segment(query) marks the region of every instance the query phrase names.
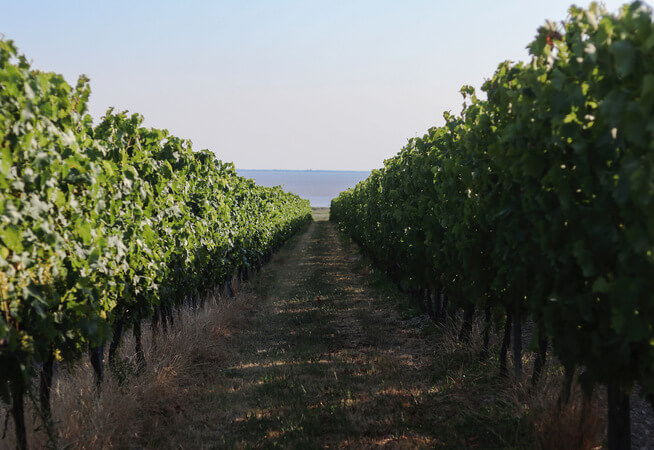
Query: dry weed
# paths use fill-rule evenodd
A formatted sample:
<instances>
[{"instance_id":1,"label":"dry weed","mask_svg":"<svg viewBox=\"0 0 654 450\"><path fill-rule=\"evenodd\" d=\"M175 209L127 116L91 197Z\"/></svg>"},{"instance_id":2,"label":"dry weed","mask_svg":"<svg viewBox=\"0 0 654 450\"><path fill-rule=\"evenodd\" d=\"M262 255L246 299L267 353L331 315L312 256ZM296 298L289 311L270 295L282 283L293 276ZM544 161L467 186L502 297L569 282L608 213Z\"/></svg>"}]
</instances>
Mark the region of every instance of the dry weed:
<instances>
[{"instance_id":1,"label":"dry weed","mask_svg":"<svg viewBox=\"0 0 654 450\"><path fill-rule=\"evenodd\" d=\"M554 449L588 449L601 448L606 428L605 394L602 389L596 389L590 397L584 396L575 376L569 402L561 404L560 398L564 383L563 369L556 360L549 360L537 386L532 386L530 380L534 357L530 352L525 352L523 359L524 374L521 382L517 383L512 378L492 380L497 396L504 399L503 403L507 413L515 417L525 417L524 425L534 436L534 442L537 447L545 450ZM474 322L470 342L464 345L460 343L458 336L462 320L450 320L440 329L437 356L440 365L447 367L451 384L458 385L464 383L470 375L469 371L478 357L481 347L482 321L478 319ZM501 338L495 334L491 340L491 354L497 354ZM487 370L498 372L498 361L495 359L487 361ZM507 357L511 374L512 355L509 350Z\"/></svg>"},{"instance_id":2,"label":"dry weed","mask_svg":"<svg viewBox=\"0 0 654 450\"><path fill-rule=\"evenodd\" d=\"M601 448L606 425L603 394L596 391L589 396L584 395L581 388L575 381L568 404L559 400L563 384L561 376L554 378L550 376L541 385L536 392L531 392L528 399L528 405L532 412L535 440L539 448L547 450L552 449L588 449Z\"/></svg>"},{"instance_id":3,"label":"dry weed","mask_svg":"<svg viewBox=\"0 0 654 450\"><path fill-rule=\"evenodd\" d=\"M231 299L211 295L205 298L205 309L182 309L175 317L175 324L165 335L161 331L154 337L150 326L144 326L142 339L146 360L146 366L138 371L134 349L134 340L130 333L124 336L115 370L106 366L105 378L98 392L96 388L94 374L87 359L69 367L60 367L55 376L52 391L52 419L55 442L51 442L32 402L27 401L28 448L64 447L73 449L114 448L148 446L147 437L153 434L164 436L166 429L172 429L187 416L186 394L189 386L197 383L198 376L208 365L213 367L230 356L229 340L235 330L246 320L251 306L243 293ZM16 448L11 419L6 438L0 441L0 448Z\"/></svg>"}]
</instances>

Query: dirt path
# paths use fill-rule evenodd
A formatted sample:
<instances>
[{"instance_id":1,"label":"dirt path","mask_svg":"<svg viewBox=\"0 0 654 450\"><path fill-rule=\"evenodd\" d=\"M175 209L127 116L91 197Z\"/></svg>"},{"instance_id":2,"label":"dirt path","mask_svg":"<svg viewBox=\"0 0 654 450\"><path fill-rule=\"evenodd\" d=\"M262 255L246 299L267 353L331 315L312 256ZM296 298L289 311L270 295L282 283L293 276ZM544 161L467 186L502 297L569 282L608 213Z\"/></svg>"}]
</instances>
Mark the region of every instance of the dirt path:
<instances>
[{"instance_id":1,"label":"dirt path","mask_svg":"<svg viewBox=\"0 0 654 450\"><path fill-rule=\"evenodd\" d=\"M211 376L209 389L203 382L202 397L194 401L194 420L171 446L184 448L263 447L274 446L302 448L354 446L358 448L381 445L419 447L475 445L475 441L488 434L500 446L494 431L480 429L473 416L460 415L463 407L457 399L478 404L474 390L459 389L455 378L442 376L453 367L438 367L428 323L424 319L403 317L392 304L380 300L365 281L355 249L344 247L333 224L321 221L312 223L307 231L289 242L253 282L252 294L255 307L249 320L234 338L235 350L226 367ZM465 385L465 374L459 383Z\"/></svg>"},{"instance_id":2,"label":"dirt path","mask_svg":"<svg viewBox=\"0 0 654 450\"><path fill-rule=\"evenodd\" d=\"M156 447L179 448L233 448L252 447L313 448L336 447L366 448L380 446L415 448L419 447L478 448L522 446L527 433L519 415L497 414L507 410L504 401L493 395L497 381L471 353L457 349L445 354L428 320L416 313L399 307L406 300L380 278L377 283L351 244L346 245L332 223L318 220L288 243L239 295L248 297L249 306L242 321L229 339L230 352L228 358L198 372L197 384L188 387L185 417L164 433L155 430L142 441Z\"/></svg>"},{"instance_id":3,"label":"dirt path","mask_svg":"<svg viewBox=\"0 0 654 450\"><path fill-rule=\"evenodd\" d=\"M333 225L328 222L317 222L272 265L272 269L258 287L257 294L267 297L256 327L243 337L237 358L224 373L223 398L219 403L229 408L231 420L214 437L223 445L263 445L275 442L284 446L308 447L330 445L383 443L394 440L426 444L433 443L431 438L415 430L408 430L404 423L417 413L414 397L422 394L418 379L427 376L423 371L428 360L428 354L416 354L417 338L400 332L393 321L377 315L369 294L362 288L364 284L353 275L352 264L357 257L344 249ZM429 419L423 416L424 428L429 429Z\"/></svg>"}]
</instances>

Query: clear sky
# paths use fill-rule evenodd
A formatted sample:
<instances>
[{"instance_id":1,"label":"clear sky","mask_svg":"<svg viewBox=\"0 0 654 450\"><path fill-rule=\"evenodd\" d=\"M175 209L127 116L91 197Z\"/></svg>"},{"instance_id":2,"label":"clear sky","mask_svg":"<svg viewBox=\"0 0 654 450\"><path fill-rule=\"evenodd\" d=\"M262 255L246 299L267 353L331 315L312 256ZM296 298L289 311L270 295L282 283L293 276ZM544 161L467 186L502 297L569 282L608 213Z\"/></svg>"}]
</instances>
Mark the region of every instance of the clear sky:
<instances>
[{"instance_id":1,"label":"clear sky","mask_svg":"<svg viewBox=\"0 0 654 450\"><path fill-rule=\"evenodd\" d=\"M431 126L442 124L442 111L460 112L461 99L458 91L464 83L479 87L502 60L527 60L526 47L546 19L564 20L571 0L392 0L275 0L193 1L146 0L65 1L0 0L0 33L17 44L38 69L61 73L73 84L81 73L91 77L91 113L98 119L110 106L144 114L146 125L166 129L178 136L191 139L196 149L207 148L241 168L368 170L383 165L383 160L397 153L410 137L421 135ZM612 12L625 2L608 0L604 3Z\"/></svg>"}]
</instances>

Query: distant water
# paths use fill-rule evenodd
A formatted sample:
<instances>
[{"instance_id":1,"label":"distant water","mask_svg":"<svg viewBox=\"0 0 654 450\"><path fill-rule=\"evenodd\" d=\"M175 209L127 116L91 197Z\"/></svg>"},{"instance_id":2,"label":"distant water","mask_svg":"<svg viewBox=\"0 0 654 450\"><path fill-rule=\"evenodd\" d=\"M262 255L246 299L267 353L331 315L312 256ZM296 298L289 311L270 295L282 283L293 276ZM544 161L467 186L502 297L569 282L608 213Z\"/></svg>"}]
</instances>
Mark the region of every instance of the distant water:
<instances>
[{"instance_id":1,"label":"distant water","mask_svg":"<svg viewBox=\"0 0 654 450\"><path fill-rule=\"evenodd\" d=\"M335 171L313 170L300 171L286 170L251 170L237 169L238 174L245 177L254 179L258 184L270 187L280 185L286 190L297 194L303 198L308 199L313 207L329 207L332 199L341 192L355 185L369 176L371 172L365 171Z\"/></svg>"}]
</instances>

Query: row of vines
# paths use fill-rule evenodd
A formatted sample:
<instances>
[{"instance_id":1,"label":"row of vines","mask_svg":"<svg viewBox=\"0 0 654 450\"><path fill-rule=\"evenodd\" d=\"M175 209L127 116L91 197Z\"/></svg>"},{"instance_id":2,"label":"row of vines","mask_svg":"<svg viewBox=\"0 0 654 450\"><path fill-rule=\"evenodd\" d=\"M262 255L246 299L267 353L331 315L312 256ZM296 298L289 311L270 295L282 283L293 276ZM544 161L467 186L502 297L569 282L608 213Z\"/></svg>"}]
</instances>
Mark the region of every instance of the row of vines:
<instances>
[{"instance_id":1,"label":"row of vines","mask_svg":"<svg viewBox=\"0 0 654 450\"><path fill-rule=\"evenodd\" d=\"M60 75L33 70L11 41L0 41L0 399L11 406L20 448L25 448L24 396L37 384L41 385L38 406L47 417L54 365L71 363L89 351L98 382L102 381L105 343L110 343L109 358L110 363L124 331L133 330L139 351L141 325L146 319L163 328L172 324L173 310L188 302L196 304L205 292L229 282L235 274L248 274L312 217L308 201L278 189L256 186L253 181L237 176L233 165L220 162L210 151L193 152L190 141L171 136L167 131L142 127L142 116L109 111L95 127L87 111L89 83L83 76L73 88Z\"/></svg>"},{"instance_id":2,"label":"row of vines","mask_svg":"<svg viewBox=\"0 0 654 450\"><path fill-rule=\"evenodd\" d=\"M332 203L331 215L394 280L406 287L437 320L443 320L448 311L463 310L462 340L468 339L475 311L483 311L486 321L485 348L492 323L504 331L500 358L501 370L506 373L506 352L513 336L515 376L522 377L521 328L526 320L536 323L532 346L536 353L533 380L537 381L550 345L569 376L576 369L587 392L600 383L608 386L610 448L629 448L629 394L636 383L651 400L654 390L654 32L651 10L637 1L612 15L595 3L586 10L573 7L563 24L547 23L528 47L532 56L530 63L503 62L482 88L483 99L470 87L463 87L464 106L460 115L445 114L445 125L431 128L424 137L411 139L407 146L357 186L340 194Z\"/></svg>"}]
</instances>

